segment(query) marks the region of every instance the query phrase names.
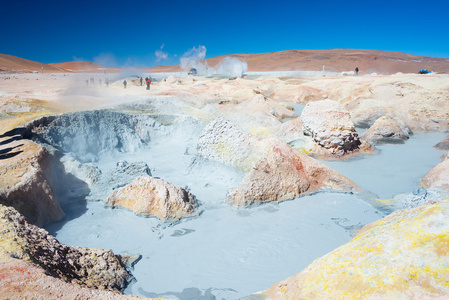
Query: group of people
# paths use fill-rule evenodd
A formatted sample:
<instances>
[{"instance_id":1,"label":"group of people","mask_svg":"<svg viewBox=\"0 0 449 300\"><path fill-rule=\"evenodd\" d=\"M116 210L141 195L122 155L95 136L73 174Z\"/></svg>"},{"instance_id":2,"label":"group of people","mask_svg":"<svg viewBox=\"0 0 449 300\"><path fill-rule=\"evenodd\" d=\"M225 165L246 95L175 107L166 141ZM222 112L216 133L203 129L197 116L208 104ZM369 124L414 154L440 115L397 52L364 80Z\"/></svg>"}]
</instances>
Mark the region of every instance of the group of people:
<instances>
[{"instance_id":1,"label":"group of people","mask_svg":"<svg viewBox=\"0 0 449 300\"><path fill-rule=\"evenodd\" d=\"M150 90L151 81L151 77L147 77L145 78L146 88L148 90ZM139 78L140 82L140 86L144 85L143 84L143 78L141 77ZM124 79L123 84L125 89L126 89L127 83L126 79L125 81Z\"/></svg>"},{"instance_id":2,"label":"group of people","mask_svg":"<svg viewBox=\"0 0 449 300\"><path fill-rule=\"evenodd\" d=\"M95 80L92 76L91 78L86 80L85 83L86 81L86 86L90 85L89 84L89 80L91 84L94 85L95 81ZM107 87L108 87L109 83L109 82L108 78L105 78L105 81L104 81ZM101 87L102 83L102 79L99 79L99 84Z\"/></svg>"},{"instance_id":3,"label":"group of people","mask_svg":"<svg viewBox=\"0 0 449 300\"><path fill-rule=\"evenodd\" d=\"M147 85L146 89L149 90L150 90L151 81L151 77L146 77L145 79L146 87ZM141 76L140 81L140 85L142 86L143 79Z\"/></svg>"},{"instance_id":4,"label":"group of people","mask_svg":"<svg viewBox=\"0 0 449 300\"><path fill-rule=\"evenodd\" d=\"M151 77L146 77L145 79L146 89L149 90L150 90L151 81ZM88 78L85 82L87 87L88 85L89 87L89 82L92 86L95 82L95 81L93 77L90 77L92 78ZM104 82L108 88L109 85L109 79L107 78L105 78ZM123 83L124 88L126 89L128 83L127 80L124 80ZM140 85L142 86L144 81L142 80L144 80L141 76L140 79ZM100 87L102 83L102 79L98 79Z\"/></svg>"}]
</instances>

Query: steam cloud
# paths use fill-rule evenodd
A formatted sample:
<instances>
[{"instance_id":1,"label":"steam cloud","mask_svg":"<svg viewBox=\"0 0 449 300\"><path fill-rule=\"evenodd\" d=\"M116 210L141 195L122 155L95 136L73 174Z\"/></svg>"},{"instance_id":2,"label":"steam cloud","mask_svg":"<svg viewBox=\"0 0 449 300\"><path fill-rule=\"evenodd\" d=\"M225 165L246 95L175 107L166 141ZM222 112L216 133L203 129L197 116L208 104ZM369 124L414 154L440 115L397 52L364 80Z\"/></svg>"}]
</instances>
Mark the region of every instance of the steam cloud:
<instances>
[{"instance_id":1,"label":"steam cloud","mask_svg":"<svg viewBox=\"0 0 449 300\"><path fill-rule=\"evenodd\" d=\"M98 56L94 57L93 62L103 67L112 67L110 68L118 67L118 65L117 61L115 57L112 53L100 53Z\"/></svg>"},{"instance_id":2,"label":"steam cloud","mask_svg":"<svg viewBox=\"0 0 449 300\"><path fill-rule=\"evenodd\" d=\"M247 71L248 67L247 63L238 59L239 58L226 57L222 60L214 67L210 68L205 60L207 48L201 45L197 47L199 48L194 47L185 53L180 60L180 65L183 70L187 71L191 68L196 68L199 74L217 74L233 76L240 77Z\"/></svg>"},{"instance_id":3,"label":"steam cloud","mask_svg":"<svg viewBox=\"0 0 449 300\"><path fill-rule=\"evenodd\" d=\"M208 66L207 62L204 61L206 54L207 50L205 46L199 45L198 48L194 47L188 51L181 57L180 61L180 65L182 69L186 71L190 70L190 68L194 68L197 69L198 73L201 74L206 74L208 70Z\"/></svg>"},{"instance_id":4,"label":"steam cloud","mask_svg":"<svg viewBox=\"0 0 449 300\"><path fill-rule=\"evenodd\" d=\"M162 44L159 50L156 50L155 53L157 59L156 61L158 62L162 60L164 60L168 58L168 53L163 51L162 51L164 47L164 44Z\"/></svg>"},{"instance_id":5,"label":"steam cloud","mask_svg":"<svg viewBox=\"0 0 449 300\"><path fill-rule=\"evenodd\" d=\"M246 74L246 72L248 68L247 62L243 61L243 62L238 59L239 58L228 57L228 56L219 62L215 68L216 69L216 73L220 74L233 76L238 77L242 77L245 72Z\"/></svg>"}]
</instances>

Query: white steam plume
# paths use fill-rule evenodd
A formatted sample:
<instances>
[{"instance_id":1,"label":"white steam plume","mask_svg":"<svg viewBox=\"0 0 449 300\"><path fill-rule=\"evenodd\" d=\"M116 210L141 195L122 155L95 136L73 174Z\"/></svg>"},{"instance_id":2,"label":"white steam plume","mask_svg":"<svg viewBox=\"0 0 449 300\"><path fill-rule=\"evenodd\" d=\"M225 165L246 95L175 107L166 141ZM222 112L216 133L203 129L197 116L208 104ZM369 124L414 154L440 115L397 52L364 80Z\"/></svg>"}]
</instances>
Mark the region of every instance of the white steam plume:
<instances>
[{"instance_id":1,"label":"white steam plume","mask_svg":"<svg viewBox=\"0 0 449 300\"><path fill-rule=\"evenodd\" d=\"M247 72L248 66L247 62L246 61L242 61L237 58L235 58L227 56L216 65L214 69L215 69L215 73L225 75L233 76L237 77L241 77Z\"/></svg>"},{"instance_id":2,"label":"white steam plume","mask_svg":"<svg viewBox=\"0 0 449 300\"><path fill-rule=\"evenodd\" d=\"M194 47L185 53L180 60L180 65L183 70L188 71L192 68L196 68L199 74L217 74L230 76L241 77L247 72L248 67L247 63L236 58L231 57L227 56L222 60L214 67L209 67L207 61L205 61L206 53L207 50L205 46L200 45L198 48Z\"/></svg>"},{"instance_id":3,"label":"white steam plume","mask_svg":"<svg viewBox=\"0 0 449 300\"><path fill-rule=\"evenodd\" d=\"M199 45L198 48L194 47L188 51L181 57L180 61L180 65L182 69L186 71L190 70L190 68L194 68L198 70L198 74L206 74L208 67L207 63L208 62L204 61L206 54L207 50L205 46Z\"/></svg>"},{"instance_id":4,"label":"white steam plume","mask_svg":"<svg viewBox=\"0 0 449 300\"><path fill-rule=\"evenodd\" d=\"M115 57L112 53L100 53L98 56L94 57L93 62L103 67L112 67L110 68L118 67L118 65L117 61Z\"/></svg>"}]
</instances>

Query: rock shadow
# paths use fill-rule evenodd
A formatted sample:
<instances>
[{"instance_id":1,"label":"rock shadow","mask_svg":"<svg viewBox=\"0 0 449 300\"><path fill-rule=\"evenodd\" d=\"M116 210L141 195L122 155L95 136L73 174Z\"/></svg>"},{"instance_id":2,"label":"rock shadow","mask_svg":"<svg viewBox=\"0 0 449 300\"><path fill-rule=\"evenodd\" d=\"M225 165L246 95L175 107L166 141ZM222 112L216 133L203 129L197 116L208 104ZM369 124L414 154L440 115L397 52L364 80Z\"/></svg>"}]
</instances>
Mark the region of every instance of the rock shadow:
<instances>
[{"instance_id":1,"label":"rock shadow","mask_svg":"<svg viewBox=\"0 0 449 300\"><path fill-rule=\"evenodd\" d=\"M24 127L18 127L3 133L4 134L0 134L0 138L9 137L13 137L18 135L19 137L17 138L21 139L27 131L28 130Z\"/></svg>"},{"instance_id":2,"label":"rock shadow","mask_svg":"<svg viewBox=\"0 0 449 300\"><path fill-rule=\"evenodd\" d=\"M12 151L19 147L23 146L23 144L22 144L16 146L3 149L0 149L0 160L4 160L5 159L11 158L23 152L22 150L17 151L13 152Z\"/></svg>"},{"instance_id":3,"label":"rock shadow","mask_svg":"<svg viewBox=\"0 0 449 300\"><path fill-rule=\"evenodd\" d=\"M49 166L45 171L49 182L50 183L62 209L66 216L60 221L50 224L45 227L52 235L56 236L56 232L62 228L66 223L83 215L88 211L86 197L90 194L90 190L89 186L86 182L67 172L61 160L63 154L59 151L57 151L51 155L51 162Z\"/></svg>"},{"instance_id":4,"label":"rock shadow","mask_svg":"<svg viewBox=\"0 0 449 300\"><path fill-rule=\"evenodd\" d=\"M22 138L23 137L17 135L15 136L14 136L6 140L0 142L0 146L3 145L9 144L10 143L14 141L21 140ZM1 139L1 135L0 137Z\"/></svg>"},{"instance_id":5,"label":"rock shadow","mask_svg":"<svg viewBox=\"0 0 449 300\"><path fill-rule=\"evenodd\" d=\"M24 151L21 150L19 151L14 152L6 151L5 153L0 153L0 160L11 158L17 155L18 155ZM10 150L13 148L6 148L8 149L3 149L6 150ZM2 152L4 151L2 150L0 150ZM22 146L21 144L20 146Z\"/></svg>"},{"instance_id":6,"label":"rock shadow","mask_svg":"<svg viewBox=\"0 0 449 300\"><path fill-rule=\"evenodd\" d=\"M0 142L0 146L8 145L9 144L15 141L23 139L22 135L21 134L23 130L19 129L14 129L0 135L0 139L9 137L11 137L5 140L1 141ZM23 152L22 150L13 152L12 151L21 146L24 144L20 144L13 147L3 148L5 149L0 149L0 160L8 159L14 157Z\"/></svg>"},{"instance_id":7,"label":"rock shadow","mask_svg":"<svg viewBox=\"0 0 449 300\"><path fill-rule=\"evenodd\" d=\"M52 235L56 237L57 237L57 232L61 229L69 222L74 219L78 218L85 214L88 210L86 204L88 203L85 201L81 201L77 202L74 202L63 205L61 205L61 207L65 214L65 218L60 221L49 224L45 226L45 229Z\"/></svg>"}]
</instances>

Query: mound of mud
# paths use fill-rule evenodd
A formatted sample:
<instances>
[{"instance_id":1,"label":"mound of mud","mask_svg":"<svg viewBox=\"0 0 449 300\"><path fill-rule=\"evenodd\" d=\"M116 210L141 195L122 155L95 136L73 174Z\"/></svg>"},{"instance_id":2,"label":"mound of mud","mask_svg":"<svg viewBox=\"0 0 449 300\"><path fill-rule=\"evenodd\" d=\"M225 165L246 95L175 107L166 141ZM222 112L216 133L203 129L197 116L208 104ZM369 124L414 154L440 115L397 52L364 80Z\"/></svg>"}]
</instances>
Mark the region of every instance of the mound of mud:
<instances>
[{"instance_id":1,"label":"mound of mud","mask_svg":"<svg viewBox=\"0 0 449 300\"><path fill-rule=\"evenodd\" d=\"M32 138L37 140L42 143L50 145L64 152L69 152L74 153L78 160L82 162L88 162L97 161L100 156L106 153L113 152L134 152L150 141L150 129L157 126L157 122L151 118L101 110L91 111L69 113L56 116L45 117L35 120L26 126L32 134Z\"/></svg>"}]
</instances>

